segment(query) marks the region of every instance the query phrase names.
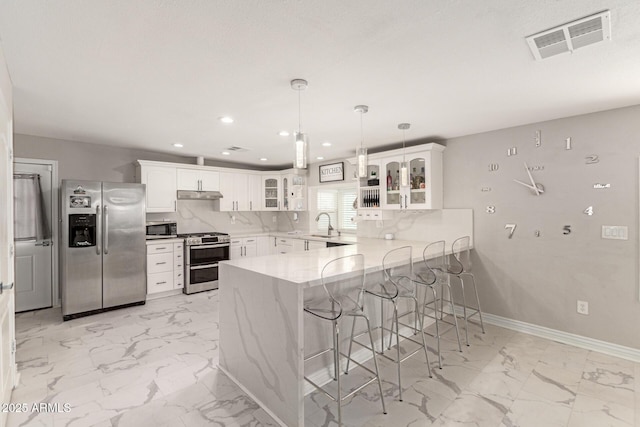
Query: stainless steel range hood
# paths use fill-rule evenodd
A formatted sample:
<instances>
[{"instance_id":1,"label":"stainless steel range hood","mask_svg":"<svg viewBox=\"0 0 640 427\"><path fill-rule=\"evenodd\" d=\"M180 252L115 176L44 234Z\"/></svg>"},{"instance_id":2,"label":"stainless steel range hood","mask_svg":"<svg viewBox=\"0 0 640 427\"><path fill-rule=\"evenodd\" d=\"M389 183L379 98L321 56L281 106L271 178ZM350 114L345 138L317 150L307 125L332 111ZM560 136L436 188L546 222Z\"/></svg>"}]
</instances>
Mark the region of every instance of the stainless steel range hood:
<instances>
[{"instance_id":1,"label":"stainless steel range hood","mask_svg":"<svg viewBox=\"0 0 640 427\"><path fill-rule=\"evenodd\" d=\"M219 191L195 191L177 190L177 198L181 200L217 200L224 197Z\"/></svg>"}]
</instances>

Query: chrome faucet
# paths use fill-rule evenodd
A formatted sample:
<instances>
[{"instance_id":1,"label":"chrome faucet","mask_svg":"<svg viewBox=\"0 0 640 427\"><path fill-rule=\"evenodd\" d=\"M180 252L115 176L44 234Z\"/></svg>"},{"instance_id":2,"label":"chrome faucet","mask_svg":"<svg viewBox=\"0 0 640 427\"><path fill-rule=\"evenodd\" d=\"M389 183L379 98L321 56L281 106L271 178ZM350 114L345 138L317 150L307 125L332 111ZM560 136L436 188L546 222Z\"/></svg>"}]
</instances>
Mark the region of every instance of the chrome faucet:
<instances>
[{"instance_id":1,"label":"chrome faucet","mask_svg":"<svg viewBox=\"0 0 640 427\"><path fill-rule=\"evenodd\" d=\"M334 229L331 224L330 220L330 216L328 213L324 212L320 212L317 216L315 220L317 223L322 215L326 215L328 219L328 228L327 235L330 236L331 236L331 231L335 230Z\"/></svg>"}]
</instances>

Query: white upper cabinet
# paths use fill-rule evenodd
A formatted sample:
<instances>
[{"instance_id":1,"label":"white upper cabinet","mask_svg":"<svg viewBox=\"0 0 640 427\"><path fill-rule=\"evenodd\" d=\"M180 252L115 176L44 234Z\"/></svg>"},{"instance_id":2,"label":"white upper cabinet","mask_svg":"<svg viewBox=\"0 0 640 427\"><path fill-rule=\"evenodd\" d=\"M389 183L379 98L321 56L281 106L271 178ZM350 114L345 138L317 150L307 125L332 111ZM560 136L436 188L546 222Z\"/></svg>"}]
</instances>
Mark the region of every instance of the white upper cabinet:
<instances>
[{"instance_id":1,"label":"white upper cabinet","mask_svg":"<svg viewBox=\"0 0 640 427\"><path fill-rule=\"evenodd\" d=\"M215 171L192 169L177 168L177 190L200 191L219 191L220 187L220 181L219 172Z\"/></svg>"},{"instance_id":2,"label":"white upper cabinet","mask_svg":"<svg viewBox=\"0 0 640 427\"><path fill-rule=\"evenodd\" d=\"M442 166L444 146L432 143L423 145L410 147L404 152L400 150L378 153L370 157L369 165L371 170L376 172L378 183L371 177L360 179L359 184L359 210L365 208L400 210L443 209L443 170ZM402 186L400 175L402 162L406 160L408 165L409 179L406 186Z\"/></svg>"},{"instance_id":3,"label":"white upper cabinet","mask_svg":"<svg viewBox=\"0 0 640 427\"><path fill-rule=\"evenodd\" d=\"M175 212L177 207L176 167L148 165L141 162L137 169L138 181L143 184L146 184L146 212L152 213L157 212Z\"/></svg>"},{"instance_id":4,"label":"white upper cabinet","mask_svg":"<svg viewBox=\"0 0 640 427\"><path fill-rule=\"evenodd\" d=\"M261 193L262 184L261 175L239 171L233 172L220 172L220 191L223 197L220 200L220 211L259 211L262 204Z\"/></svg>"},{"instance_id":5,"label":"white upper cabinet","mask_svg":"<svg viewBox=\"0 0 640 427\"><path fill-rule=\"evenodd\" d=\"M281 182L280 175L262 175L263 204L261 210L270 211L275 211L280 210L280 206L281 202L280 198L281 194Z\"/></svg>"},{"instance_id":6,"label":"white upper cabinet","mask_svg":"<svg viewBox=\"0 0 640 427\"><path fill-rule=\"evenodd\" d=\"M307 177L294 169L280 172L265 172L250 170L222 168L138 160L137 174L138 181L147 185L147 212L175 212L177 208L177 191L218 191L223 195L219 200L219 211L267 211L290 210L302 211L307 209ZM287 191L282 190L283 181Z\"/></svg>"},{"instance_id":7,"label":"white upper cabinet","mask_svg":"<svg viewBox=\"0 0 640 427\"><path fill-rule=\"evenodd\" d=\"M248 180L247 184L248 184L249 206L249 211L260 211L262 206L262 176L257 174L248 174L247 176Z\"/></svg>"}]
</instances>

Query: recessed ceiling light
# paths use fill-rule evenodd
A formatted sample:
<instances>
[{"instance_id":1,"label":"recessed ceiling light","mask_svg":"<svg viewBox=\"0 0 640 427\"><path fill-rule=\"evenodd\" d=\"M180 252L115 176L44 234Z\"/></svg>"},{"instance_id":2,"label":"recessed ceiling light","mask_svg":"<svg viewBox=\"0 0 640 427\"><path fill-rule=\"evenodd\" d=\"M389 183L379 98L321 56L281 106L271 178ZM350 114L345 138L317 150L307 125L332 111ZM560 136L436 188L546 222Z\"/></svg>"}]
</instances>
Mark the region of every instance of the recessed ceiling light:
<instances>
[{"instance_id":1,"label":"recessed ceiling light","mask_svg":"<svg viewBox=\"0 0 640 427\"><path fill-rule=\"evenodd\" d=\"M290 135L291 134L287 131L284 130L279 132L279 135L285 137Z\"/></svg>"},{"instance_id":2,"label":"recessed ceiling light","mask_svg":"<svg viewBox=\"0 0 640 427\"><path fill-rule=\"evenodd\" d=\"M230 155L230 152L226 151L224 151L220 154L225 155Z\"/></svg>"},{"instance_id":3,"label":"recessed ceiling light","mask_svg":"<svg viewBox=\"0 0 640 427\"><path fill-rule=\"evenodd\" d=\"M319 156L315 158L318 160L322 160L325 158L323 156Z\"/></svg>"},{"instance_id":4,"label":"recessed ceiling light","mask_svg":"<svg viewBox=\"0 0 640 427\"><path fill-rule=\"evenodd\" d=\"M235 122L234 121L234 119L232 117L228 116L223 116L218 119L223 123L228 124Z\"/></svg>"},{"instance_id":5,"label":"recessed ceiling light","mask_svg":"<svg viewBox=\"0 0 640 427\"><path fill-rule=\"evenodd\" d=\"M323 141L322 146L327 147L331 146L332 145L331 143L327 141L328 142L324 142Z\"/></svg>"},{"instance_id":6,"label":"recessed ceiling light","mask_svg":"<svg viewBox=\"0 0 640 427\"><path fill-rule=\"evenodd\" d=\"M262 157L264 158L260 158L260 161L266 161L269 159Z\"/></svg>"},{"instance_id":7,"label":"recessed ceiling light","mask_svg":"<svg viewBox=\"0 0 640 427\"><path fill-rule=\"evenodd\" d=\"M179 143L174 143L173 146L177 148L182 148L184 147L183 144Z\"/></svg>"}]
</instances>

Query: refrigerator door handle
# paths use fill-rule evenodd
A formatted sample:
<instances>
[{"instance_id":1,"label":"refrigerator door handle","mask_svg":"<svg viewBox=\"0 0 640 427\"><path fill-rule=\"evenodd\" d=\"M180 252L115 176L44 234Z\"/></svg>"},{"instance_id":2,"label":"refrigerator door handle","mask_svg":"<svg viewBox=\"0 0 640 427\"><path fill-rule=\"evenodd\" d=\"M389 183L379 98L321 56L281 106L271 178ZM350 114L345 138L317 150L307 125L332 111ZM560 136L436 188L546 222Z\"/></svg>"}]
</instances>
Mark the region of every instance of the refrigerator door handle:
<instances>
[{"instance_id":1,"label":"refrigerator door handle","mask_svg":"<svg viewBox=\"0 0 640 427\"><path fill-rule=\"evenodd\" d=\"M99 255L101 254L101 249L100 251L101 243L101 227L97 227L96 248L96 254ZM100 205L96 205L96 224L100 224Z\"/></svg>"},{"instance_id":2,"label":"refrigerator door handle","mask_svg":"<svg viewBox=\"0 0 640 427\"><path fill-rule=\"evenodd\" d=\"M108 220L108 207L106 204L103 209L104 211L104 226L103 231L104 235L103 238L104 246L103 250L105 255L108 254L108 237L109 233Z\"/></svg>"}]
</instances>

